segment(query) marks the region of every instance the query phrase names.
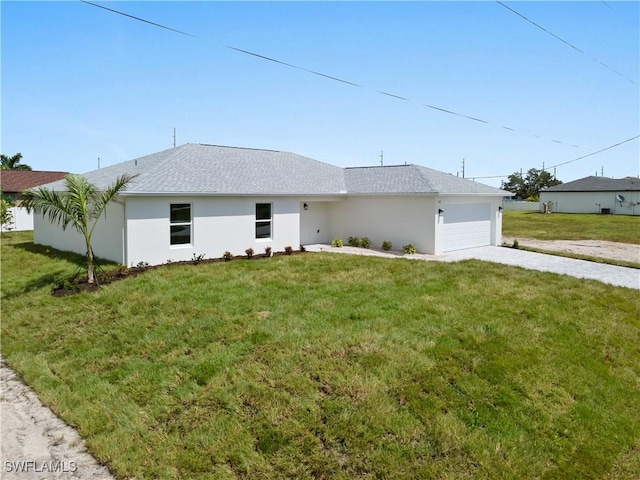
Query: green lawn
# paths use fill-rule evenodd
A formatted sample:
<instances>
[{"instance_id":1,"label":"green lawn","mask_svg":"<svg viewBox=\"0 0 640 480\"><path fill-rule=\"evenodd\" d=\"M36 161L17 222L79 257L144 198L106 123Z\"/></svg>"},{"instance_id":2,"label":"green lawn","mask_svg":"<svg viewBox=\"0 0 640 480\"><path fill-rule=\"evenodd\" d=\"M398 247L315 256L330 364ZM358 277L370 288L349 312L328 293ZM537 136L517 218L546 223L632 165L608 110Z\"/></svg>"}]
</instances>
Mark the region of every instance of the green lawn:
<instances>
[{"instance_id":1,"label":"green lawn","mask_svg":"<svg viewBox=\"0 0 640 480\"><path fill-rule=\"evenodd\" d=\"M532 238L544 240L602 240L635 244L640 244L640 216L617 215L579 214L565 214L561 213L541 214L537 212L505 211L503 215L503 236L510 238Z\"/></svg>"},{"instance_id":2,"label":"green lawn","mask_svg":"<svg viewBox=\"0 0 640 480\"><path fill-rule=\"evenodd\" d=\"M93 454L121 478L214 479L444 478L449 479L542 478L640 478L640 299L637 291L584 280L476 261L451 264L319 253L211 264L165 266L103 287L98 291L58 299L48 294L55 279L73 272L82 258L33 246L29 234L12 234L2 237L2 354L55 412L78 429Z\"/></svg>"}]
</instances>

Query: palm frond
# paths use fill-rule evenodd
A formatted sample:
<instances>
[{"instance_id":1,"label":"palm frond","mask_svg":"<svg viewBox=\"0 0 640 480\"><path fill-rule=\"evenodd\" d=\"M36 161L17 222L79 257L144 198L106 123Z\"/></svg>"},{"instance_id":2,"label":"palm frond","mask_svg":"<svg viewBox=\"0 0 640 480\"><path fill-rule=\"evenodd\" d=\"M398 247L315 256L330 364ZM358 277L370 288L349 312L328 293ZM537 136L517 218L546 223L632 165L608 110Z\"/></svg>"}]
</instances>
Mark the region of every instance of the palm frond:
<instances>
[{"instance_id":1,"label":"palm frond","mask_svg":"<svg viewBox=\"0 0 640 480\"><path fill-rule=\"evenodd\" d=\"M105 190L99 193L95 193L92 204L93 208L91 214L91 218L95 221L91 229L92 234L98 219L106 209L107 205L120 193L125 190L128 185L137 175L124 174L118 177L114 183L106 187Z\"/></svg>"}]
</instances>

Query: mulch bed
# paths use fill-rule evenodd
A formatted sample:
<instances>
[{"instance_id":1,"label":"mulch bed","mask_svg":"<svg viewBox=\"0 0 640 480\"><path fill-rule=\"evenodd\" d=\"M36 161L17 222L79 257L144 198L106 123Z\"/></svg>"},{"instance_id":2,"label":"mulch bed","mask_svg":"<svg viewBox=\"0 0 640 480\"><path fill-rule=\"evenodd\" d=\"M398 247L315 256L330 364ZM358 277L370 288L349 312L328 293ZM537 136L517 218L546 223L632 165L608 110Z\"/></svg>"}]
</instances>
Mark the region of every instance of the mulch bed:
<instances>
[{"instance_id":1,"label":"mulch bed","mask_svg":"<svg viewBox=\"0 0 640 480\"><path fill-rule=\"evenodd\" d=\"M261 254L255 254L251 256L233 256L230 258L217 258L177 261L159 265L142 265L130 267L122 266L109 271L100 270L95 274L97 282L93 283L88 283L86 273L78 274L73 278L62 281L55 284L51 292L54 297L62 297L83 292L92 292L98 290L100 286L108 284L127 278L135 277L153 269L163 268L176 265L192 265L225 262L242 259L247 260L259 260L273 257L300 254L305 252L305 250L294 250L289 253L285 252L275 252L271 255Z\"/></svg>"}]
</instances>

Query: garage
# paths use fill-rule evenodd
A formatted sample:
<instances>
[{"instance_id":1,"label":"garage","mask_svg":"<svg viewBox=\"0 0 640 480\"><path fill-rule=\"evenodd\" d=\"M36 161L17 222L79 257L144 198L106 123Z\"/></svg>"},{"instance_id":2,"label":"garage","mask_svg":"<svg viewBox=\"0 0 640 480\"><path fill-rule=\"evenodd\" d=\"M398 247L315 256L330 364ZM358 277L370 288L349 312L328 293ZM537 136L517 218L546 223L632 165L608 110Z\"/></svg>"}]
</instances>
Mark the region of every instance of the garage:
<instances>
[{"instance_id":1,"label":"garage","mask_svg":"<svg viewBox=\"0 0 640 480\"><path fill-rule=\"evenodd\" d=\"M490 245L491 243L491 203L476 203L474 204L448 204L442 206L444 223L443 248L444 252Z\"/></svg>"}]
</instances>

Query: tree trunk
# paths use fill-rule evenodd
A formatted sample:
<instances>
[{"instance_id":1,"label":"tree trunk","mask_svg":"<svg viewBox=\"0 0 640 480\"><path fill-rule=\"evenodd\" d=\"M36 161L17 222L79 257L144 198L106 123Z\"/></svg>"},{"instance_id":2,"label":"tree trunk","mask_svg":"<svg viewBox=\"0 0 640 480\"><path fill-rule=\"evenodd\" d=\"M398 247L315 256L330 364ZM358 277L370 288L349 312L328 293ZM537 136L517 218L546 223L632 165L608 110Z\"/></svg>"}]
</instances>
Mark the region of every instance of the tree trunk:
<instances>
[{"instance_id":1,"label":"tree trunk","mask_svg":"<svg viewBox=\"0 0 640 480\"><path fill-rule=\"evenodd\" d=\"M87 247L87 281L90 285L91 284L95 283L94 266L94 259L93 252L90 244Z\"/></svg>"}]
</instances>

